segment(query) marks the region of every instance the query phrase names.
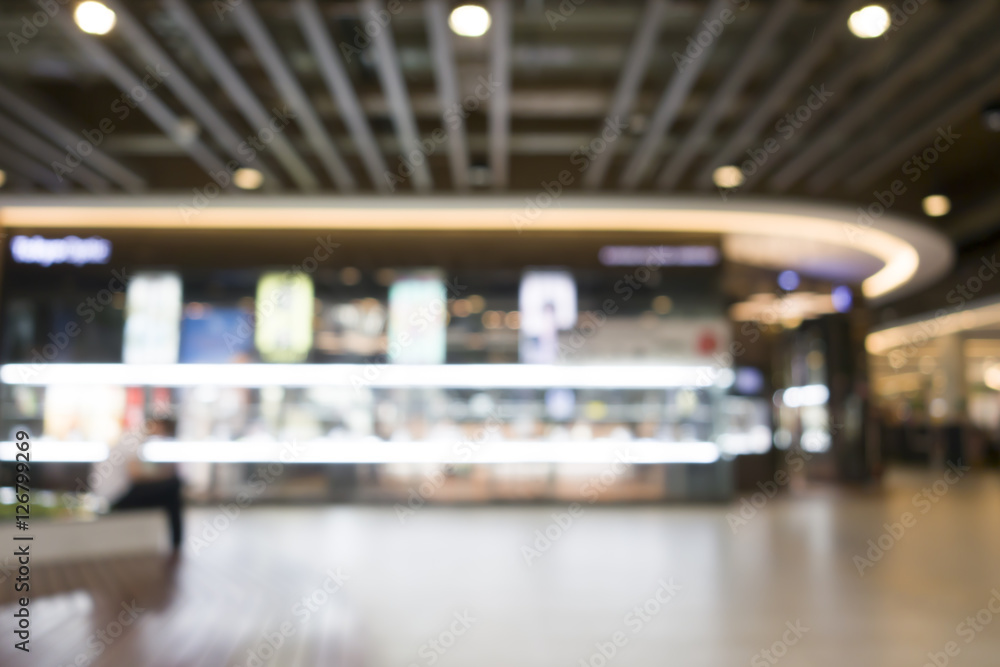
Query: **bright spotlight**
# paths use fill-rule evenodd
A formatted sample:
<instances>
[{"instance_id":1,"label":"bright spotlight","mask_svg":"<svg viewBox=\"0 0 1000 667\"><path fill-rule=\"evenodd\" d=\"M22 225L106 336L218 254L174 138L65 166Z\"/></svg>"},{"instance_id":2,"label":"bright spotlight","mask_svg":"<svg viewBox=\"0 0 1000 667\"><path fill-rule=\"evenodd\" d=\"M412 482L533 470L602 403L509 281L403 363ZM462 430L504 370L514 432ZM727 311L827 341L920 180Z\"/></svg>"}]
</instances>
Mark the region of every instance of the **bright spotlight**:
<instances>
[{"instance_id":1,"label":"bright spotlight","mask_svg":"<svg viewBox=\"0 0 1000 667\"><path fill-rule=\"evenodd\" d=\"M89 0L78 5L74 13L74 19L79 28L84 32L97 35L105 35L114 27L116 20L115 12L101 2Z\"/></svg>"},{"instance_id":2,"label":"bright spotlight","mask_svg":"<svg viewBox=\"0 0 1000 667\"><path fill-rule=\"evenodd\" d=\"M233 175L233 181L236 186L245 190L253 190L259 188L263 182L263 174L258 170L251 168L239 168Z\"/></svg>"},{"instance_id":3,"label":"bright spotlight","mask_svg":"<svg viewBox=\"0 0 1000 667\"><path fill-rule=\"evenodd\" d=\"M949 213L951 209L951 203L948 197L944 195L931 195L924 198L922 202L922 207L925 214L931 217L938 217L943 216Z\"/></svg>"},{"instance_id":4,"label":"bright spotlight","mask_svg":"<svg viewBox=\"0 0 1000 667\"><path fill-rule=\"evenodd\" d=\"M462 5L452 11L449 18L449 25L453 32L461 36L474 37L481 36L486 33L491 24L491 18L489 12L483 7L476 5Z\"/></svg>"},{"instance_id":5,"label":"bright spotlight","mask_svg":"<svg viewBox=\"0 0 1000 667\"><path fill-rule=\"evenodd\" d=\"M887 31L891 23L889 14L886 9L879 5L869 5L854 12L849 16L848 25L851 32L857 37L866 39L879 37Z\"/></svg>"},{"instance_id":6,"label":"bright spotlight","mask_svg":"<svg viewBox=\"0 0 1000 667\"><path fill-rule=\"evenodd\" d=\"M745 180L742 172L738 167L731 165L725 165L715 169L713 173L713 182L717 187L728 189L739 187Z\"/></svg>"}]
</instances>

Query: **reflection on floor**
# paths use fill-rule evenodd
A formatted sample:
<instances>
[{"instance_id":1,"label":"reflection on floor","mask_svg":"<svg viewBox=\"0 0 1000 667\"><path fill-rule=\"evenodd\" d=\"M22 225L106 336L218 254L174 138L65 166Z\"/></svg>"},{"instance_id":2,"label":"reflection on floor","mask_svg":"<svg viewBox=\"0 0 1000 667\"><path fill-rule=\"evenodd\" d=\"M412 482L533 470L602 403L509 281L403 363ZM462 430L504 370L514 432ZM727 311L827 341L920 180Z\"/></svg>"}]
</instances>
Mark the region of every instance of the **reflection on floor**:
<instances>
[{"instance_id":1,"label":"reflection on floor","mask_svg":"<svg viewBox=\"0 0 1000 667\"><path fill-rule=\"evenodd\" d=\"M247 509L227 523L214 511L199 509L189 513L187 551L175 568L156 559L140 558L33 569L31 655L12 650L11 580L2 583L0 665L32 665L195 666L329 665L410 666L686 665L881 666L924 665L934 653L937 664L996 665L1000 645L1000 477L970 474L952 486L932 475L895 474L877 494L822 491L770 500L742 525L734 521L742 504L703 506L585 507L572 514L567 507L422 508L401 520L392 506ZM217 534L203 527L215 519L223 529Z\"/></svg>"}]
</instances>

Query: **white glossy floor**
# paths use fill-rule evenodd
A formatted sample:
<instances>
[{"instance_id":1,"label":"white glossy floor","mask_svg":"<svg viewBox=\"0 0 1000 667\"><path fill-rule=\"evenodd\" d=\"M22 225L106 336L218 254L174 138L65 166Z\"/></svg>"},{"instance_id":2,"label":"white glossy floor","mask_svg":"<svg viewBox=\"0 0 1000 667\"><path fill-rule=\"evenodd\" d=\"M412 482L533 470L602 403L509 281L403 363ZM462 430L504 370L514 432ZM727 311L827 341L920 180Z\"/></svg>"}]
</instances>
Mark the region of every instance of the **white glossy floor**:
<instances>
[{"instance_id":1,"label":"white glossy floor","mask_svg":"<svg viewBox=\"0 0 1000 667\"><path fill-rule=\"evenodd\" d=\"M370 667L443 666L664 665L923 666L935 652L938 665L993 666L1000 664L1000 477L970 474L953 485L930 486L941 475L896 473L875 493L822 491L771 500L735 534L726 516L740 506L585 507L552 545L528 565L522 547L532 545L561 507L423 508L402 524L392 507L274 508L245 510L216 539L200 547L193 541L215 514L200 509L189 514L187 552L169 577L164 563L140 559L44 571L45 587L33 600L36 632L32 656L13 655L9 631L4 629L0 665L64 665L83 655L108 665L364 665ZM908 511L914 516L899 538L861 577L854 560ZM109 626L133 597L146 609L109 644L96 656L90 637ZM331 595L317 591L338 586L326 573L336 569L348 579ZM262 643L287 629L275 655ZM936 501L913 501L923 486ZM12 606L0 606L6 629ZM661 582L677 585L673 597Z\"/></svg>"}]
</instances>

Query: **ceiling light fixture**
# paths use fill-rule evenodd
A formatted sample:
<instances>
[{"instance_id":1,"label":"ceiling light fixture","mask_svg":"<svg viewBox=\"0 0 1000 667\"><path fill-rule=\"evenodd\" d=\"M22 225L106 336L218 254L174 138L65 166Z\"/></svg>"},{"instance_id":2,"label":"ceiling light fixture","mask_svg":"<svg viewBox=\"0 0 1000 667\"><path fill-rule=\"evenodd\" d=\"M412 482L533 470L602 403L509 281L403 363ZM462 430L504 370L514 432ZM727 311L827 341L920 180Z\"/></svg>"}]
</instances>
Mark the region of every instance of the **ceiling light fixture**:
<instances>
[{"instance_id":1,"label":"ceiling light fixture","mask_svg":"<svg viewBox=\"0 0 1000 667\"><path fill-rule=\"evenodd\" d=\"M922 202L922 207L925 214L931 217L940 217L948 214L951 209L951 203L949 197L938 194L925 197Z\"/></svg>"},{"instance_id":2,"label":"ceiling light fixture","mask_svg":"<svg viewBox=\"0 0 1000 667\"><path fill-rule=\"evenodd\" d=\"M74 19L78 27L83 31L90 34L103 35L111 31L115 24L116 20L115 12L101 2L89 0L78 5L74 13Z\"/></svg>"},{"instance_id":3,"label":"ceiling light fixture","mask_svg":"<svg viewBox=\"0 0 1000 667\"><path fill-rule=\"evenodd\" d=\"M741 186L745 180L742 171L738 167L731 165L717 167L713 172L713 181L716 186L720 188L730 189Z\"/></svg>"},{"instance_id":4,"label":"ceiling light fixture","mask_svg":"<svg viewBox=\"0 0 1000 667\"><path fill-rule=\"evenodd\" d=\"M888 29L891 22L889 14L885 8L879 5L869 5L852 13L848 20L848 27L855 36L865 39L876 38L884 34Z\"/></svg>"},{"instance_id":5,"label":"ceiling light fixture","mask_svg":"<svg viewBox=\"0 0 1000 667\"><path fill-rule=\"evenodd\" d=\"M233 175L233 181L236 186L245 190L253 190L258 188L262 185L264 177L260 171L252 168L239 168Z\"/></svg>"},{"instance_id":6,"label":"ceiling light fixture","mask_svg":"<svg viewBox=\"0 0 1000 667\"><path fill-rule=\"evenodd\" d=\"M476 5L463 5L454 9L450 14L448 22L453 32L461 36L472 37L479 37L487 32L491 24L491 18L489 13L484 7Z\"/></svg>"}]
</instances>

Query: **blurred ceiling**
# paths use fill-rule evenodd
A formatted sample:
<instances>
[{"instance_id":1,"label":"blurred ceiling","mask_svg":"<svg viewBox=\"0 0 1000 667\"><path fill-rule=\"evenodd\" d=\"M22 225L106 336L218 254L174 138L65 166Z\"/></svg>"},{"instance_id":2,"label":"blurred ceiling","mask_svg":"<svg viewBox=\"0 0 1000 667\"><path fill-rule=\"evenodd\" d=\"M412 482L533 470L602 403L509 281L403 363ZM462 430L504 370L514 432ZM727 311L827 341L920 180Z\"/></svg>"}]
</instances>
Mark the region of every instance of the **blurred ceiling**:
<instances>
[{"instance_id":1,"label":"blurred ceiling","mask_svg":"<svg viewBox=\"0 0 1000 667\"><path fill-rule=\"evenodd\" d=\"M821 198L868 207L898 179L903 187L890 206L892 212L917 216L965 244L1000 233L1000 134L985 123L984 109L1000 100L1000 4L993 0L900 2L893 28L881 38L859 40L847 29L847 16L864 3L803 0L738 0L622 2L595 0L488 1L493 26L482 38L458 37L446 25L453 3L413 0L338 2L318 0L105 0L117 13L117 26L105 36L86 35L73 24L72 2L48 1L50 18L32 0L5 0L0 6L0 30L9 44L0 51L0 165L9 175L5 190L156 194L212 191L210 175L238 165L263 173L261 194L521 192L529 198L546 191L713 194L713 168L757 159L745 184L720 196L736 198L758 194ZM952 198L952 213L938 219L923 216L920 200L935 192ZM925 170L912 160L927 151L928 163ZM53 162L73 167L57 177ZM75 151L90 153L73 168Z\"/></svg>"}]
</instances>

